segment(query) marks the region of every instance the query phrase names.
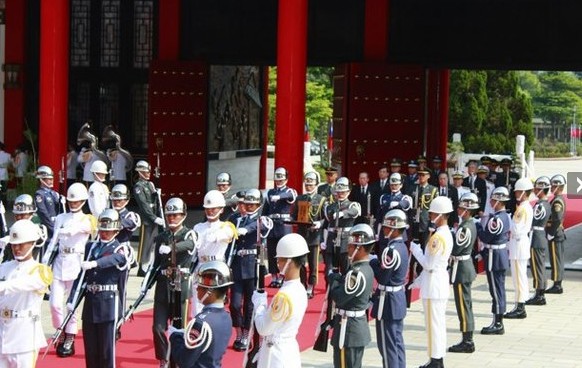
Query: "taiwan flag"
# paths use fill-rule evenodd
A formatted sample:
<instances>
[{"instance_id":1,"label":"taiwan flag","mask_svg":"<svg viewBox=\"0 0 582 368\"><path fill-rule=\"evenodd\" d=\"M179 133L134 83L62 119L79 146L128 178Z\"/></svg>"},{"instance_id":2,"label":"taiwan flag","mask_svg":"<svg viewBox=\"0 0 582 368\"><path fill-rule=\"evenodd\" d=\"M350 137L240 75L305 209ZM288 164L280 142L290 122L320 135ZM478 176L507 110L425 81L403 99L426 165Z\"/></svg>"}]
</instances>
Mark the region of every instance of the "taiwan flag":
<instances>
[{"instance_id":1,"label":"taiwan flag","mask_svg":"<svg viewBox=\"0 0 582 368\"><path fill-rule=\"evenodd\" d=\"M330 119L329 124L329 131L327 145L328 147L328 151L331 152L333 151L333 121L334 120Z\"/></svg>"},{"instance_id":2,"label":"taiwan flag","mask_svg":"<svg viewBox=\"0 0 582 368\"><path fill-rule=\"evenodd\" d=\"M578 138L582 137L582 128L576 127L571 127L571 137L574 138Z\"/></svg>"}]
</instances>

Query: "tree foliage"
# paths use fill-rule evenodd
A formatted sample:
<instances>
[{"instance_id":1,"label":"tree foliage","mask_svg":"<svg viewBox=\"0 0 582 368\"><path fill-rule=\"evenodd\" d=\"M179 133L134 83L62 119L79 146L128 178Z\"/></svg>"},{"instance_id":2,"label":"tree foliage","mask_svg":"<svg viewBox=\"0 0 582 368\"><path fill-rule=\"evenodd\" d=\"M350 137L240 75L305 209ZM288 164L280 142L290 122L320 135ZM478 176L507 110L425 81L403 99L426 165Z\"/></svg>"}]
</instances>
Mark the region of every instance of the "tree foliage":
<instances>
[{"instance_id":1,"label":"tree foliage","mask_svg":"<svg viewBox=\"0 0 582 368\"><path fill-rule=\"evenodd\" d=\"M464 147L467 152L508 153L513 152L515 145L515 136L520 135L525 135L527 148L532 144L534 139L532 118L533 110L530 95L522 90L517 72L513 71L477 71L455 70L451 72L449 122L449 134L461 133Z\"/></svg>"},{"instance_id":2,"label":"tree foliage","mask_svg":"<svg viewBox=\"0 0 582 368\"><path fill-rule=\"evenodd\" d=\"M538 77L540 88L539 90L530 91L533 99L534 109L535 116L540 118L545 122L551 123L554 127L564 124L569 124L572 122L574 111L582 111L582 81L576 74L569 72L552 72L540 72L533 74Z\"/></svg>"}]
</instances>

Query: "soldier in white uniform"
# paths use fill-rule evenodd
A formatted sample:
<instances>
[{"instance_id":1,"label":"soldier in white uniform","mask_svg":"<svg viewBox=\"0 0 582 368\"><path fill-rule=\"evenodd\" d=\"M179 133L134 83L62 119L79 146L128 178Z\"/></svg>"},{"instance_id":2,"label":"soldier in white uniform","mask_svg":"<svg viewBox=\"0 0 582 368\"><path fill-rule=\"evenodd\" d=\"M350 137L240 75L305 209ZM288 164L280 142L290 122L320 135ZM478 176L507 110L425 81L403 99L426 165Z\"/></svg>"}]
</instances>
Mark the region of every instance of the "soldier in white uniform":
<instances>
[{"instance_id":1,"label":"soldier in white uniform","mask_svg":"<svg viewBox=\"0 0 582 368\"><path fill-rule=\"evenodd\" d=\"M470 189L464 186L463 185L463 179L464 177L462 172L461 171L457 171L452 175L453 185L457 190L458 194L458 199L460 200L463 195L467 193L470 193Z\"/></svg>"},{"instance_id":2,"label":"soldier in white uniform","mask_svg":"<svg viewBox=\"0 0 582 368\"><path fill-rule=\"evenodd\" d=\"M89 188L89 196L88 201L90 210L93 216L97 218L103 211L105 209L109 207L109 190L105 182L108 171L107 166L104 161L97 160L92 163L91 167L91 171L94 177L94 181Z\"/></svg>"},{"instance_id":3,"label":"soldier in white uniform","mask_svg":"<svg viewBox=\"0 0 582 368\"><path fill-rule=\"evenodd\" d=\"M66 312L63 307L66 298L70 293L74 282L81 270L81 263L84 257L85 245L96 226L96 220L92 215L88 215L82 212L82 207L87 200L88 196L87 190L82 183L73 183L67 192L67 200L70 212L58 215L55 221L55 231L41 262L52 267L54 277L51 285L50 302L53 328L58 328L62 323ZM64 341L59 341L57 347L57 355L64 357L74 355L74 338L77 332L77 320L74 314L64 329L65 335ZM55 258L52 252L58 252Z\"/></svg>"},{"instance_id":4,"label":"soldier in white uniform","mask_svg":"<svg viewBox=\"0 0 582 368\"><path fill-rule=\"evenodd\" d=\"M92 183L94 181L94 177L91 171L92 164L98 159L97 155L92 151L94 150L84 147L83 147L77 157L77 162L83 166L83 181L88 184Z\"/></svg>"},{"instance_id":5,"label":"soldier in white uniform","mask_svg":"<svg viewBox=\"0 0 582 368\"><path fill-rule=\"evenodd\" d=\"M46 346L46 339L43 332L40 316L43 296L52 280L51 269L34 260L31 252L40 236L39 227L29 220L18 220L10 229L10 242L16 259L0 265L0 320L0 367L6 367L31 368L35 366L39 349Z\"/></svg>"},{"instance_id":6,"label":"soldier in white uniform","mask_svg":"<svg viewBox=\"0 0 582 368\"><path fill-rule=\"evenodd\" d=\"M510 240L508 244L509 256L512 277L515 290L515 301L516 305L512 311L506 313L504 317L508 319L522 319L527 317L525 309L525 303L529 296L529 288L527 276L527 264L530 257L530 249L531 245L530 234L532 229L533 213L533 209L529 201L530 195L533 189L533 185L530 179L526 178L521 178L515 183L514 194L518 205L513 216L512 226Z\"/></svg>"},{"instance_id":7,"label":"soldier in white uniform","mask_svg":"<svg viewBox=\"0 0 582 368\"><path fill-rule=\"evenodd\" d=\"M225 200L223 194L217 190L211 190L205 196L203 205L207 221L195 225L193 229L198 235L199 242L196 250L194 254L197 260L197 269L203 264L209 261L219 260L224 262L227 249L233 238L236 232L234 225L230 222L220 221L220 216L225 208ZM193 295L191 302L192 307L191 314L192 318L201 311L203 307L197 299L196 295ZM192 290L196 290L196 278L192 278L193 282Z\"/></svg>"},{"instance_id":8,"label":"soldier in white uniform","mask_svg":"<svg viewBox=\"0 0 582 368\"><path fill-rule=\"evenodd\" d=\"M421 367L426 368L440 368L444 367L443 359L447 350L446 333L446 306L449 295L449 276L447 268L453 245L452 235L447 223L449 215L453 210L451 201L448 197L440 196L432 200L429 209L429 216L432 223L436 225L436 230L429 239L423 253L420 243L411 242L411 252L424 269L412 285L418 284L420 288L420 296L422 300L425 317L425 327L427 331L429 362Z\"/></svg>"},{"instance_id":9,"label":"soldier in white uniform","mask_svg":"<svg viewBox=\"0 0 582 368\"><path fill-rule=\"evenodd\" d=\"M300 280L300 270L305 261L305 255L310 252L304 238L298 234L292 233L282 237L277 244L276 253L277 265L284 278L282 286L272 300L269 306L267 302L267 292L254 292L252 299L255 310L255 325L258 332L263 338L258 355L257 368L301 368L301 362L299 345L296 339L299 327L303 319L307 306L307 297L306 290Z\"/></svg>"}]
</instances>

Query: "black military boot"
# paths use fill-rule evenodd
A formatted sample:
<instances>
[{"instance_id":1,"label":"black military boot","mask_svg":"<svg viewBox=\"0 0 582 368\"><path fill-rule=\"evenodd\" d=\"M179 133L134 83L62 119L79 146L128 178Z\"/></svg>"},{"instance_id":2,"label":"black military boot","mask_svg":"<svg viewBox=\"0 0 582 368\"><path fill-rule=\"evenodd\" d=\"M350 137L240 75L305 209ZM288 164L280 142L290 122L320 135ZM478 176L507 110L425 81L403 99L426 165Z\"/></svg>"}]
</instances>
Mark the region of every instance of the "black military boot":
<instances>
[{"instance_id":1,"label":"black military boot","mask_svg":"<svg viewBox=\"0 0 582 368\"><path fill-rule=\"evenodd\" d=\"M423 365L418 368L444 368L443 358L435 359L437 358L430 358L430 361L424 365Z\"/></svg>"},{"instance_id":2,"label":"black military boot","mask_svg":"<svg viewBox=\"0 0 582 368\"><path fill-rule=\"evenodd\" d=\"M235 350L240 351L245 351L247 348L249 341L249 331L243 328L241 337L238 341L238 344L235 340L234 348Z\"/></svg>"},{"instance_id":3,"label":"black military boot","mask_svg":"<svg viewBox=\"0 0 582 368\"><path fill-rule=\"evenodd\" d=\"M74 341L75 335L73 334L69 334L67 333L65 337L64 343L60 346L60 350L58 347L57 350L57 355L60 357L67 357L71 356L75 354Z\"/></svg>"},{"instance_id":4,"label":"black military boot","mask_svg":"<svg viewBox=\"0 0 582 368\"><path fill-rule=\"evenodd\" d=\"M563 289L561 285L562 283L562 281L555 281L552 287L546 290L545 289L545 293L552 294L561 294L563 293Z\"/></svg>"},{"instance_id":5,"label":"black military boot","mask_svg":"<svg viewBox=\"0 0 582 368\"><path fill-rule=\"evenodd\" d=\"M487 335L491 335L495 334L500 335L504 334L503 315L501 314L496 314L494 317L493 321L490 326L482 328L481 333L482 334Z\"/></svg>"},{"instance_id":6,"label":"black military boot","mask_svg":"<svg viewBox=\"0 0 582 368\"><path fill-rule=\"evenodd\" d=\"M462 333L463 337L462 341L459 343L448 348L449 353L450 352L457 353L473 353L475 350L475 346L473 340L473 331L468 331L470 332L464 332Z\"/></svg>"},{"instance_id":7,"label":"black military boot","mask_svg":"<svg viewBox=\"0 0 582 368\"><path fill-rule=\"evenodd\" d=\"M536 289L536 293L535 296L529 299L524 303L527 305L546 305L546 300L544 295L545 291L544 289Z\"/></svg>"},{"instance_id":8,"label":"black military boot","mask_svg":"<svg viewBox=\"0 0 582 368\"><path fill-rule=\"evenodd\" d=\"M527 317L527 314L525 308L525 303L517 303L516 307L511 311L505 314L503 318L512 319L523 319Z\"/></svg>"}]
</instances>

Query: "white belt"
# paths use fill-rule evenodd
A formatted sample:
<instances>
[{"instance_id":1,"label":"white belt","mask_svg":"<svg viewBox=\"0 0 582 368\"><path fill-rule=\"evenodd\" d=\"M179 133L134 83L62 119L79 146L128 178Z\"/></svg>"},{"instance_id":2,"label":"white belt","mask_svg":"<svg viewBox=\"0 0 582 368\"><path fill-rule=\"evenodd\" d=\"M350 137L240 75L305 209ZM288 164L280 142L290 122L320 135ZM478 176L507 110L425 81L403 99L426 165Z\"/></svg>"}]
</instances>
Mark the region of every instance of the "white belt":
<instances>
[{"instance_id":1,"label":"white belt","mask_svg":"<svg viewBox=\"0 0 582 368\"><path fill-rule=\"evenodd\" d=\"M181 274L181 276L185 276L186 277L190 275L190 269L188 268L179 268L179 270ZM160 271L161 275L166 276L172 276L172 272L167 269L161 269Z\"/></svg>"},{"instance_id":2,"label":"white belt","mask_svg":"<svg viewBox=\"0 0 582 368\"><path fill-rule=\"evenodd\" d=\"M539 226L533 226L532 229L534 230L541 231L545 231L545 227Z\"/></svg>"},{"instance_id":3,"label":"white belt","mask_svg":"<svg viewBox=\"0 0 582 368\"><path fill-rule=\"evenodd\" d=\"M257 250L255 249L240 249L242 250L238 250L236 254L239 256L255 255L257 254Z\"/></svg>"},{"instance_id":4,"label":"white belt","mask_svg":"<svg viewBox=\"0 0 582 368\"><path fill-rule=\"evenodd\" d=\"M460 261L469 260L471 257L471 255L469 254L465 255L457 256L451 256L451 259L454 261Z\"/></svg>"},{"instance_id":5,"label":"white belt","mask_svg":"<svg viewBox=\"0 0 582 368\"><path fill-rule=\"evenodd\" d=\"M506 244L502 244L496 245L485 244L485 247L489 249L494 250L504 249L506 248Z\"/></svg>"},{"instance_id":6,"label":"white belt","mask_svg":"<svg viewBox=\"0 0 582 368\"><path fill-rule=\"evenodd\" d=\"M110 291L117 291L117 285L115 284L90 284L86 286L87 291L92 293L94 294L99 292Z\"/></svg>"},{"instance_id":7,"label":"white belt","mask_svg":"<svg viewBox=\"0 0 582 368\"><path fill-rule=\"evenodd\" d=\"M506 248L506 244L502 244L496 245L485 244L485 247L489 250L488 253L488 261L487 270L491 272L492 268L493 256L492 257L493 250L497 250L504 249Z\"/></svg>"},{"instance_id":8,"label":"white belt","mask_svg":"<svg viewBox=\"0 0 582 368\"><path fill-rule=\"evenodd\" d=\"M456 276L458 268L458 263L461 261L469 260L471 257L470 253L469 255L454 256L450 256L453 261L453 265L451 273L451 283L454 283L456 279Z\"/></svg>"},{"instance_id":9,"label":"white belt","mask_svg":"<svg viewBox=\"0 0 582 368\"><path fill-rule=\"evenodd\" d=\"M390 286L386 285L378 284L378 289L383 291L390 292L395 292L400 291L403 287L403 285L395 286Z\"/></svg>"},{"instance_id":10,"label":"white belt","mask_svg":"<svg viewBox=\"0 0 582 368\"><path fill-rule=\"evenodd\" d=\"M272 214L268 216L268 217L272 219L290 219L291 217L291 215L289 214Z\"/></svg>"},{"instance_id":11,"label":"white belt","mask_svg":"<svg viewBox=\"0 0 582 368\"><path fill-rule=\"evenodd\" d=\"M211 255L213 256L207 255L209 256L198 256L199 263L200 262L204 263L206 262L218 260L220 261L224 261L224 256L216 255Z\"/></svg>"},{"instance_id":12,"label":"white belt","mask_svg":"<svg viewBox=\"0 0 582 368\"><path fill-rule=\"evenodd\" d=\"M340 331L338 345L339 349L343 349L345 341L345 337L347 325L347 317L360 317L365 316L366 310L362 310L350 311L337 308L335 310L335 314L341 316L340 327Z\"/></svg>"},{"instance_id":13,"label":"white belt","mask_svg":"<svg viewBox=\"0 0 582 368\"><path fill-rule=\"evenodd\" d=\"M268 347L271 347L276 344L288 341L293 340L296 338L293 336L281 336L269 335L264 337L264 340Z\"/></svg>"},{"instance_id":14,"label":"white belt","mask_svg":"<svg viewBox=\"0 0 582 368\"><path fill-rule=\"evenodd\" d=\"M377 320L381 320L382 318L386 292L395 292L399 291L403 289L403 285L396 286L392 286L380 284L378 284L378 289L381 290L379 298L379 301L377 315Z\"/></svg>"},{"instance_id":15,"label":"white belt","mask_svg":"<svg viewBox=\"0 0 582 368\"><path fill-rule=\"evenodd\" d=\"M328 227L328 231L335 232L346 232L351 230L351 227L330 227L329 229Z\"/></svg>"},{"instance_id":16,"label":"white belt","mask_svg":"<svg viewBox=\"0 0 582 368\"><path fill-rule=\"evenodd\" d=\"M38 314L37 316L32 310L21 310L19 311L5 308L0 311L0 316L5 319L22 318L38 318Z\"/></svg>"},{"instance_id":17,"label":"white belt","mask_svg":"<svg viewBox=\"0 0 582 368\"><path fill-rule=\"evenodd\" d=\"M360 310L352 311L336 308L335 310L335 314L344 317L360 317L365 315L366 311L367 310Z\"/></svg>"}]
</instances>

